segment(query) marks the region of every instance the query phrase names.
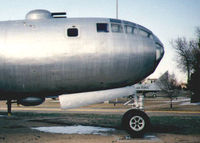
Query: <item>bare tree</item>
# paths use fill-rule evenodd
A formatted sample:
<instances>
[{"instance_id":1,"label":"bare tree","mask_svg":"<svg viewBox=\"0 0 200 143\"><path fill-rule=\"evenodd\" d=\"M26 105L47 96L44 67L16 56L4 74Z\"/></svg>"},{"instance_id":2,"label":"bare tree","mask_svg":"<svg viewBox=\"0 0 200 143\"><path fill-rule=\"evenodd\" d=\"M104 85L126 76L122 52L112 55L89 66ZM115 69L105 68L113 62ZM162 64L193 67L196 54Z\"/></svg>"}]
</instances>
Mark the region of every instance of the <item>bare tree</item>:
<instances>
[{"instance_id":1,"label":"bare tree","mask_svg":"<svg viewBox=\"0 0 200 143\"><path fill-rule=\"evenodd\" d=\"M193 62L192 60L193 68L194 72L199 72L200 70L200 27L198 27L196 28L197 40L193 41L193 54L192 52L193 56Z\"/></svg>"},{"instance_id":2,"label":"bare tree","mask_svg":"<svg viewBox=\"0 0 200 143\"><path fill-rule=\"evenodd\" d=\"M200 48L200 27L197 27L196 30L197 37L198 39L197 38L199 45Z\"/></svg>"},{"instance_id":3,"label":"bare tree","mask_svg":"<svg viewBox=\"0 0 200 143\"><path fill-rule=\"evenodd\" d=\"M175 93L176 93L176 92L175 88L176 90L178 86L177 81L174 74L169 74L168 71L159 79L158 84L158 85L162 91L164 91L170 99L170 109L171 109L173 108L172 103L173 98Z\"/></svg>"},{"instance_id":4,"label":"bare tree","mask_svg":"<svg viewBox=\"0 0 200 143\"><path fill-rule=\"evenodd\" d=\"M194 42L193 40L193 49L192 54L193 58L192 63L192 68L193 70L191 76L191 81L190 79L188 86L189 84L189 88L192 92L191 98L191 102L199 102L200 100L200 87L199 89L200 81L200 28L197 28L196 30L197 38Z\"/></svg>"},{"instance_id":5,"label":"bare tree","mask_svg":"<svg viewBox=\"0 0 200 143\"><path fill-rule=\"evenodd\" d=\"M177 58L178 68L179 66L182 70L183 71L187 73L187 81L189 82L191 79L191 74L196 70L197 66L200 66L199 56L200 50L200 27L197 27L196 30L197 39L193 40L191 40L187 41L185 37L181 38L177 38L176 40L171 41L171 44L174 49L175 49L177 56L176 60Z\"/></svg>"},{"instance_id":6,"label":"bare tree","mask_svg":"<svg viewBox=\"0 0 200 143\"><path fill-rule=\"evenodd\" d=\"M183 71L187 73L188 81L188 87L192 92L192 100L194 99L198 101L200 101L200 90L199 86L200 82L200 27L198 27L197 26L196 31L197 38L193 40L187 41L186 38L178 38L175 40L171 42L171 43L177 54L177 61L178 65Z\"/></svg>"},{"instance_id":7,"label":"bare tree","mask_svg":"<svg viewBox=\"0 0 200 143\"><path fill-rule=\"evenodd\" d=\"M187 73L187 80L189 81L191 76L192 64L192 50L194 45L195 44L191 41L188 42L185 37L181 38L177 38L174 42L173 40L171 43L177 54L177 58L178 68L179 66L182 70L183 71Z\"/></svg>"}]
</instances>

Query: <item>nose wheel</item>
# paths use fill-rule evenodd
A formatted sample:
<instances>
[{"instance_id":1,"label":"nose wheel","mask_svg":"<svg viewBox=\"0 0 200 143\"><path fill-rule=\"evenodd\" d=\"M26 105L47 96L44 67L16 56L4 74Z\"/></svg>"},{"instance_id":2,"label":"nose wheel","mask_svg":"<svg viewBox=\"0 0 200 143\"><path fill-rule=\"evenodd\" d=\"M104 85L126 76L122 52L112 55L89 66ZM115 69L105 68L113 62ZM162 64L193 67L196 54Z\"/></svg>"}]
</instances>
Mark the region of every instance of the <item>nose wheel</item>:
<instances>
[{"instance_id":1,"label":"nose wheel","mask_svg":"<svg viewBox=\"0 0 200 143\"><path fill-rule=\"evenodd\" d=\"M144 112L140 110L136 109L132 109L128 111L123 115L122 122L122 126L131 136L135 138L142 137L144 136L145 132L147 132L149 128L150 124L150 120L147 114Z\"/></svg>"}]
</instances>

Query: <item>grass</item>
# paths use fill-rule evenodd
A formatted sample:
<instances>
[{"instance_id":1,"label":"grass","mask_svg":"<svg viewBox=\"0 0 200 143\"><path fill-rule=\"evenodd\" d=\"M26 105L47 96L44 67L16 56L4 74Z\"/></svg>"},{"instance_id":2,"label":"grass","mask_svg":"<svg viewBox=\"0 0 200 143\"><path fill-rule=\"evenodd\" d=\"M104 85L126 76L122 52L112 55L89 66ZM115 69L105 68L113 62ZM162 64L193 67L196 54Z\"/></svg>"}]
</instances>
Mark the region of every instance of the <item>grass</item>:
<instances>
[{"instance_id":1,"label":"grass","mask_svg":"<svg viewBox=\"0 0 200 143\"><path fill-rule=\"evenodd\" d=\"M89 114L83 113L85 114L75 113L43 113L23 112L14 112L13 115L9 120L23 120L26 122L30 122L29 124L33 123L31 122L38 123L36 122L44 123L48 123L49 126L54 125L85 125L94 126L109 127L119 129L121 129L121 117L123 116L116 114ZM150 117L152 126L151 127L150 132L157 133L181 134L185 135L188 134L200 135L200 116L152 116L151 119Z\"/></svg>"},{"instance_id":2,"label":"grass","mask_svg":"<svg viewBox=\"0 0 200 143\"><path fill-rule=\"evenodd\" d=\"M165 133L182 134L200 134L200 116L157 116L159 117L156 116L152 117L151 118L151 123L152 125L151 132L161 133Z\"/></svg>"}]
</instances>

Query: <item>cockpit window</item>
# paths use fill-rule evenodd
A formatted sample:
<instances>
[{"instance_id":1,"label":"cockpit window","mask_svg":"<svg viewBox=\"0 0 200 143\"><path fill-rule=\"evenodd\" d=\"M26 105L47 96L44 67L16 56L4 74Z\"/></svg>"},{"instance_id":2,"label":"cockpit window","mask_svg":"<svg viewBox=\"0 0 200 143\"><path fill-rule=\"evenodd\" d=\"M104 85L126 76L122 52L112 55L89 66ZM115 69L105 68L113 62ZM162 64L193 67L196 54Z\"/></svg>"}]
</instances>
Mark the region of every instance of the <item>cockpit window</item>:
<instances>
[{"instance_id":1,"label":"cockpit window","mask_svg":"<svg viewBox=\"0 0 200 143\"><path fill-rule=\"evenodd\" d=\"M96 24L97 28L97 32L109 32L108 25L107 23L98 23Z\"/></svg>"},{"instance_id":2,"label":"cockpit window","mask_svg":"<svg viewBox=\"0 0 200 143\"><path fill-rule=\"evenodd\" d=\"M135 27L127 25L125 25L125 32L128 34L134 34Z\"/></svg>"},{"instance_id":3,"label":"cockpit window","mask_svg":"<svg viewBox=\"0 0 200 143\"><path fill-rule=\"evenodd\" d=\"M118 33L122 33L123 32L122 25L120 24L112 23L111 26L112 32Z\"/></svg>"},{"instance_id":4,"label":"cockpit window","mask_svg":"<svg viewBox=\"0 0 200 143\"><path fill-rule=\"evenodd\" d=\"M149 38L153 40L153 36L154 35L150 34Z\"/></svg>"},{"instance_id":5,"label":"cockpit window","mask_svg":"<svg viewBox=\"0 0 200 143\"><path fill-rule=\"evenodd\" d=\"M76 28L68 28L67 31L67 36L70 37L77 37L78 35L78 29Z\"/></svg>"},{"instance_id":6,"label":"cockpit window","mask_svg":"<svg viewBox=\"0 0 200 143\"><path fill-rule=\"evenodd\" d=\"M150 37L151 35L152 34L142 29L139 29L139 34L144 37L152 38L154 37Z\"/></svg>"}]
</instances>

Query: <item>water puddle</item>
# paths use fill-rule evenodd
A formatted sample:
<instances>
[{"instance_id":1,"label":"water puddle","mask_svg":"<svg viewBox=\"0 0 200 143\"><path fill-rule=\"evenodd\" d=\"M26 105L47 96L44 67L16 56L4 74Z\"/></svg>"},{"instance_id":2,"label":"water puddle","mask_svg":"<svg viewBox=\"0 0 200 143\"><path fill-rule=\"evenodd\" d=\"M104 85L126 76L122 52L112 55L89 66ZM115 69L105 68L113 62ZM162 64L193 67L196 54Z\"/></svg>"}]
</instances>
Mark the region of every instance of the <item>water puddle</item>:
<instances>
[{"instance_id":1,"label":"water puddle","mask_svg":"<svg viewBox=\"0 0 200 143\"><path fill-rule=\"evenodd\" d=\"M30 129L32 129L44 132L51 133L68 134L84 134L103 135L108 135L113 134L116 130L117 129L109 128L98 127L90 126L86 126L78 125L76 126L59 126L43 127L34 127ZM150 140L155 141L160 139L154 135L150 134L146 134L143 139L134 139L129 136L126 136L115 140L123 141L121 140Z\"/></svg>"},{"instance_id":2,"label":"water puddle","mask_svg":"<svg viewBox=\"0 0 200 143\"><path fill-rule=\"evenodd\" d=\"M144 139L149 140L159 140L159 138L154 135L146 135L145 134Z\"/></svg>"},{"instance_id":3,"label":"water puddle","mask_svg":"<svg viewBox=\"0 0 200 143\"><path fill-rule=\"evenodd\" d=\"M61 126L45 127L36 127L31 129L38 130L44 132L53 133L70 134L92 134L105 135L109 133L107 132L112 132L116 130L112 128L95 127L93 126L85 126L79 125L77 126Z\"/></svg>"}]
</instances>

